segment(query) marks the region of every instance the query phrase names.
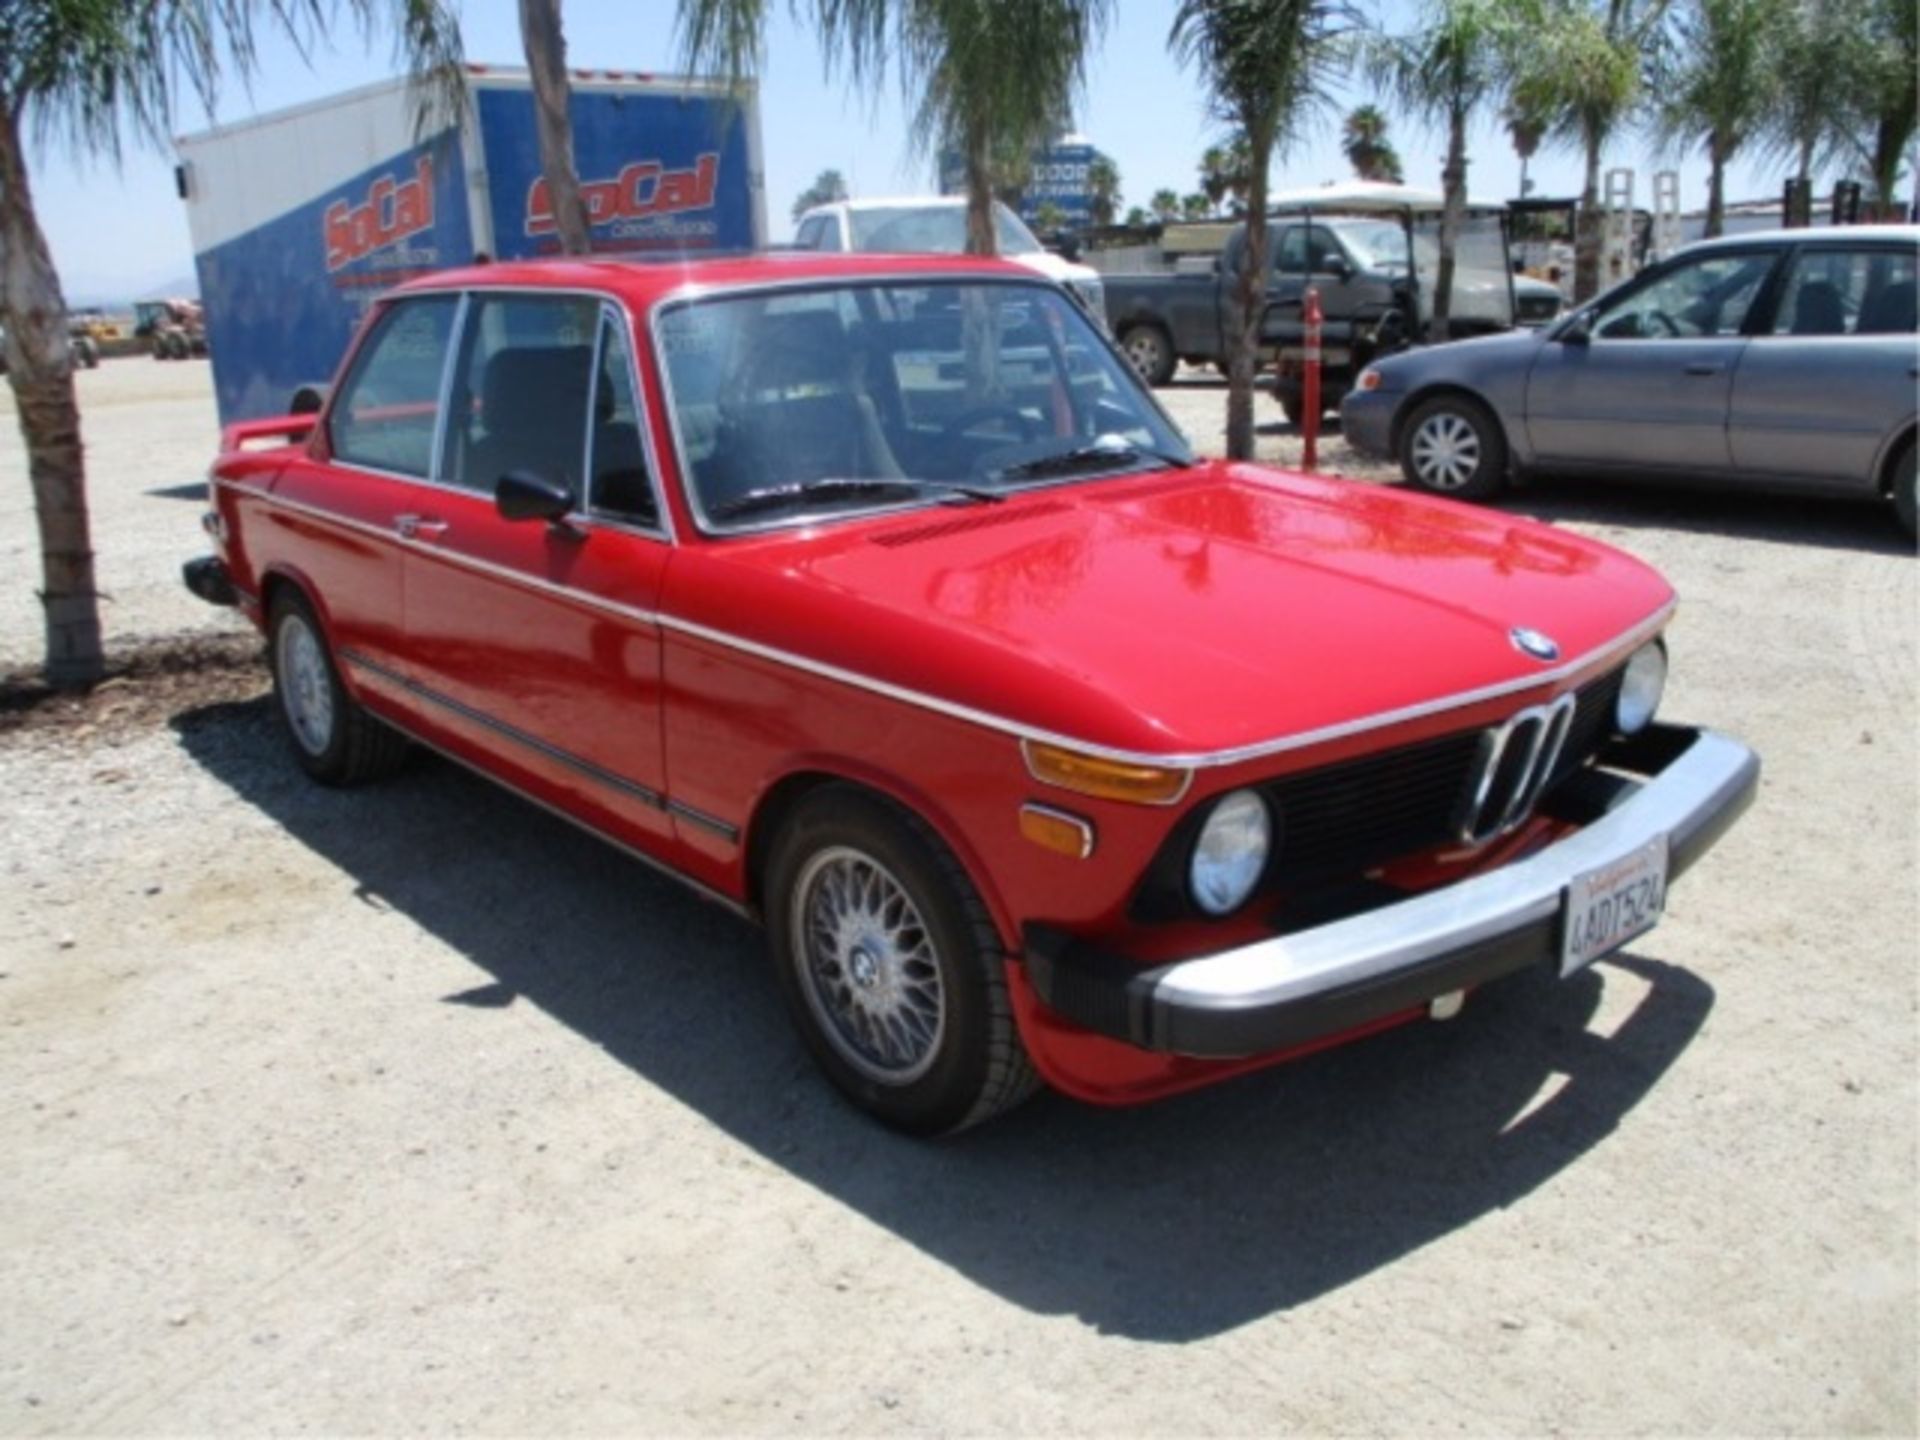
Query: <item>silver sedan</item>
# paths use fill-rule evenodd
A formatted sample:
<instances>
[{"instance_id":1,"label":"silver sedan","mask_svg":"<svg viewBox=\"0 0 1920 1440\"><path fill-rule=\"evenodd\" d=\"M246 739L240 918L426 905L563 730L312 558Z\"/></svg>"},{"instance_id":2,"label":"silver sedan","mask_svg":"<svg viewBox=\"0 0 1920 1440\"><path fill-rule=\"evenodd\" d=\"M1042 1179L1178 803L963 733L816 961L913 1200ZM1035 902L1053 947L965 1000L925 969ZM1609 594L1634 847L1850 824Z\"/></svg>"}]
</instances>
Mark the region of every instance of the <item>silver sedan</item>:
<instances>
[{"instance_id":1,"label":"silver sedan","mask_svg":"<svg viewBox=\"0 0 1920 1440\"><path fill-rule=\"evenodd\" d=\"M1398 459L1409 484L1438 493L1477 500L1498 493L1513 472L1673 477L1888 500L1910 534L1916 525L1915 433L1920 337L1916 332L1916 262L1920 257L1920 226L1866 226L1733 236L1690 246L1541 332L1518 332L1404 353L1377 362L1358 377L1340 412L1347 442L1362 452Z\"/></svg>"}]
</instances>

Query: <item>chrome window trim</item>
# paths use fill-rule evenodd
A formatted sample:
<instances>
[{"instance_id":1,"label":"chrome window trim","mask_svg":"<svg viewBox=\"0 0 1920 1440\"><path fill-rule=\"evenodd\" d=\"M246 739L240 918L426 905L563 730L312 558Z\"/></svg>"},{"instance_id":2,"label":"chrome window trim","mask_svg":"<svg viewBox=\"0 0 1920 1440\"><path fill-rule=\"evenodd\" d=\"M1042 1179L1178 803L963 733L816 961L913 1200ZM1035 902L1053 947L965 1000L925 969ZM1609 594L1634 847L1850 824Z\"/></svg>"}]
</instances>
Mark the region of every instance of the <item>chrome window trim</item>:
<instances>
[{"instance_id":1,"label":"chrome window trim","mask_svg":"<svg viewBox=\"0 0 1920 1440\"><path fill-rule=\"evenodd\" d=\"M591 352L583 417L582 480L577 511L590 514L592 510L594 469L593 465L598 379L608 321L604 305L596 309L594 323L595 333Z\"/></svg>"},{"instance_id":2,"label":"chrome window trim","mask_svg":"<svg viewBox=\"0 0 1920 1440\"><path fill-rule=\"evenodd\" d=\"M446 459L445 449L449 428L451 398L457 370L457 362L462 349L471 306L469 295L462 290L459 296L437 398L433 449L428 479L436 483L443 482Z\"/></svg>"},{"instance_id":3,"label":"chrome window trim","mask_svg":"<svg viewBox=\"0 0 1920 1440\"><path fill-rule=\"evenodd\" d=\"M955 269L916 275L912 272L856 272L848 275L806 276L724 285L687 282L669 291L651 305L647 318L648 333L673 447L680 492L703 538L723 540L932 508L945 504L938 496L907 496L896 502L756 522L717 530L701 505L692 478L668 365L659 335L660 322L667 313L704 301L758 294L853 286L990 283L1071 296L1063 285L1036 274L1012 275L996 271ZM1090 483L1119 476L1150 473L1152 467L1134 466L1038 480L1002 491L1008 497L1039 490ZM1191 443L1148 386L1137 385L1137 390L1171 431L1191 448ZM1134 374L1113 338L1098 325L1088 326L1126 376Z\"/></svg>"}]
</instances>

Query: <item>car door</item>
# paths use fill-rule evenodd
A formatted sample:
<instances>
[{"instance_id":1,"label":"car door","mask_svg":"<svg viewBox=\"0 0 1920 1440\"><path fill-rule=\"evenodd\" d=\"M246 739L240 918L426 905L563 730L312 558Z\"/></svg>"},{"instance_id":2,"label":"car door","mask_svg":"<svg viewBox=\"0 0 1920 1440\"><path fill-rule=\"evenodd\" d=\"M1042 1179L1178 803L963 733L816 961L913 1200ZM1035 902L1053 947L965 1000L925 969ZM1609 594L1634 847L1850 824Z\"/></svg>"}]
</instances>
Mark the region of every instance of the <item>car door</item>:
<instances>
[{"instance_id":1,"label":"car door","mask_svg":"<svg viewBox=\"0 0 1920 1440\"><path fill-rule=\"evenodd\" d=\"M1536 462L1546 467L1659 469L1708 474L1728 472L1732 460L1726 432L1734 377L1749 343L1745 328L1780 258L1779 247L1754 247L1682 256L1624 288L1541 348L1528 379L1525 420Z\"/></svg>"},{"instance_id":2,"label":"car door","mask_svg":"<svg viewBox=\"0 0 1920 1440\"><path fill-rule=\"evenodd\" d=\"M1920 355L1916 343L1916 245L1907 243L1870 243L1839 238L1800 245L1791 258L1769 320L1753 339L1736 374L1729 427L1734 463L1744 473L1866 489L1877 481L1875 469L1887 441L1913 419Z\"/></svg>"},{"instance_id":3,"label":"car door","mask_svg":"<svg viewBox=\"0 0 1920 1440\"><path fill-rule=\"evenodd\" d=\"M412 675L447 732L537 795L614 833L637 839L668 832L661 739L660 640L655 608L671 549L646 444L626 314L609 300L566 292L482 292L471 294L451 377L439 490L407 556L405 609ZM567 487L576 499L569 515L554 521L503 518L496 500L496 484L511 472Z\"/></svg>"},{"instance_id":4,"label":"car door","mask_svg":"<svg viewBox=\"0 0 1920 1440\"><path fill-rule=\"evenodd\" d=\"M272 504L261 507L257 518L264 531L249 538L260 560L276 560L293 570L323 612L333 648L351 670L355 684L375 687L392 703L411 707L404 685L403 578L404 529L428 496L440 393L460 299L454 293L405 298L385 305L372 322L305 455L289 464L273 487Z\"/></svg>"}]
</instances>

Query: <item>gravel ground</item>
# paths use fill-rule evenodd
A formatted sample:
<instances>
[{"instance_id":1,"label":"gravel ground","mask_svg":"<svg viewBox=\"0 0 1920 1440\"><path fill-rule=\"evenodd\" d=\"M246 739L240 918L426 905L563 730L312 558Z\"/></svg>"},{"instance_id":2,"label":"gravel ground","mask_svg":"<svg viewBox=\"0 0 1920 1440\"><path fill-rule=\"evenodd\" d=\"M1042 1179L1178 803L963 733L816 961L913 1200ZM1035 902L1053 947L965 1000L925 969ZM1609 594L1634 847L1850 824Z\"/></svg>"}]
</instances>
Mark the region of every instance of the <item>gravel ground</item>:
<instances>
[{"instance_id":1,"label":"gravel ground","mask_svg":"<svg viewBox=\"0 0 1920 1440\"><path fill-rule=\"evenodd\" d=\"M204 366L122 361L82 377L110 626L129 673L83 702L0 695L0 786L8 796L0 897L0 1367L0 1432L1249 1433L1253 1432L1916 1433L1916 959L1916 563L1878 511L1763 499L1552 485L1510 503L1643 554L1682 589L1669 710L1742 733L1767 759L1760 803L1678 888L1659 931L1571 984L1523 977L1481 993L1458 1021L1401 1032L1152 1109L1104 1113L1048 1096L958 1143L915 1144L884 1134L832 1098L790 1034L748 928L452 766L424 761L390 784L349 794L310 787L281 752L251 645L177 591L176 564L197 550L192 484L213 441ZM0 582L0 658L18 664L38 645L23 471L11 415L0 417L0 494L12 509ZM1194 380L1165 393L1203 448L1218 442L1221 391ZM136 639L181 630L199 638L202 668L183 674ZM1293 442L1268 425L1262 453Z\"/></svg>"}]
</instances>

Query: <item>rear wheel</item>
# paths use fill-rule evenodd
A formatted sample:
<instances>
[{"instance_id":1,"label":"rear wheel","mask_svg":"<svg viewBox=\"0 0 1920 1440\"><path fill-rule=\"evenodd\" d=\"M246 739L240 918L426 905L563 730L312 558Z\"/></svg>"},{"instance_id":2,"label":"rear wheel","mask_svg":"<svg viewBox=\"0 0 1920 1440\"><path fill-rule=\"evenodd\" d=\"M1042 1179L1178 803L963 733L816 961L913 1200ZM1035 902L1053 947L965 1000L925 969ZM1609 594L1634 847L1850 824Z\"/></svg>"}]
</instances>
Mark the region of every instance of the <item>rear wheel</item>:
<instances>
[{"instance_id":1,"label":"rear wheel","mask_svg":"<svg viewBox=\"0 0 1920 1440\"><path fill-rule=\"evenodd\" d=\"M1119 337L1120 347L1139 377L1150 386L1164 385L1171 381L1176 367L1176 358L1168 336L1158 325L1137 324L1123 329Z\"/></svg>"},{"instance_id":2,"label":"rear wheel","mask_svg":"<svg viewBox=\"0 0 1920 1440\"><path fill-rule=\"evenodd\" d=\"M1420 489L1461 499L1487 499L1501 491L1506 481L1507 451L1503 433L1494 417L1479 403L1464 396L1444 395L1424 402L1410 415L1403 428L1400 443L1400 465L1407 481Z\"/></svg>"},{"instance_id":3,"label":"rear wheel","mask_svg":"<svg viewBox=\"0 0 1920 1440\"><path fill-rule=\"evenodd\" d=\"M930 828L909 812L864 791L835 784L809 796L776 840L768 864L765 905L774 965L792 1014L815 1060L847 1097L892 1127L922 1135L948 1133L979 1123L1025 1099L1038 1085L1012 1016L998 938L966 873Z\"/></svg>"},{"instance_id":4,"label":"rear wheel","mask_svg":"<svg viewBox=\"0 0 1920 1440\"><path fill-rule=\"evenodd\" d=\"M366 712L345 692L322 630L309 603L295 591L285 590L273 600L269 624L269 649L276 705L297 760L311 777L324 784L340 786L363 782L393 772L408 756L407 740Z\"/></svg>"},{"instance_id":5,"label":"rear wheel","mask_svg":"<svg viewBox=\"0 0 1920 1440\"><path fill-rule=\"evenodd\" d=\"M1916 443L1910 440L1903 456L1894 468L1891 484L1891 495L1897 519L1911 538L1920 532L1920 497L1916 493Z\"/></svg>"}]
</instances>

